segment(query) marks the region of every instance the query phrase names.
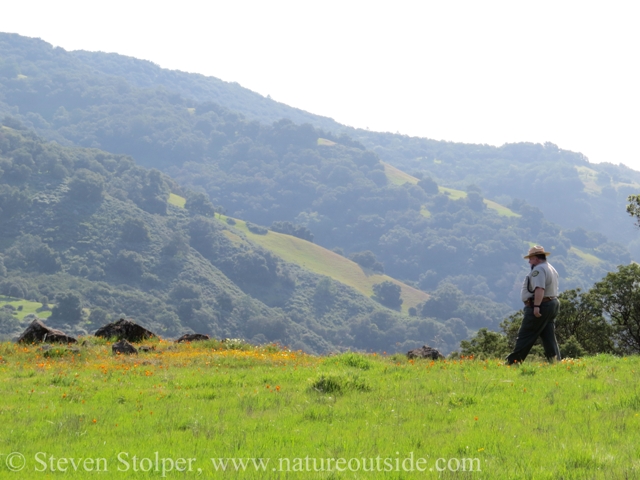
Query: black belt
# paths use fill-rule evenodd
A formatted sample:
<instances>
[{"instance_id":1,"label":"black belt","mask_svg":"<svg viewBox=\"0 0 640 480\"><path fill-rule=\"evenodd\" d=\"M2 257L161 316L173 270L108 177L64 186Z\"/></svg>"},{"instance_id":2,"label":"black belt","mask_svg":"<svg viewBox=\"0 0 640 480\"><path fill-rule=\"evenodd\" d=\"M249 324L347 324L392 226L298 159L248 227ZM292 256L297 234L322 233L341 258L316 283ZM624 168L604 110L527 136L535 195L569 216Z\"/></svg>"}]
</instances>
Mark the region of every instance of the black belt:
<instances>
[{"instance_id":1,"label":"black belt","mask_svg":"<svg viewBox=\"0 0 640 480\"><path fill-rule=\"evenodd\" d=\"M558 297L543 297L541 303L546 303L553 300L557 298ZM534 305L534 301L533 299L529 299L524 302L525 306L529 306L533 307Z\"/></svg>"}]
</instances>

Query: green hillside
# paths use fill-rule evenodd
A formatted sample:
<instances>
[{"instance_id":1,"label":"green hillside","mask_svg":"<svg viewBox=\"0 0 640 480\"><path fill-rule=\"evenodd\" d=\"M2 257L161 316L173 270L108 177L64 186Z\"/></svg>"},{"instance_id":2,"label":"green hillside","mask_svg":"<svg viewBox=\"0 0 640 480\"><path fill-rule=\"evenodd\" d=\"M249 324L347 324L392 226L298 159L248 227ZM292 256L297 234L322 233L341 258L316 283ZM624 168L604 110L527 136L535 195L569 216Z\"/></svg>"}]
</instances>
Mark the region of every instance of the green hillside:
<instances>
[{"instance_id":1,"label":"green hillside","mask_svg":"<svg viewBox=\"0 0 640 480\"><path fill-rule=\"evenodd\" d=\"M575 247L570 248L570 253L575 254L586 262L590 265L595 266L600 266L603 262L603 260L592 254Z\"/></svg>"},{"instance_id":2,"label":"green hillside","mask_svg":"<svg viewBox=\"0 0 640 480\"><path fill-rule=\"evenodd\" d=\"M0 275L0 337L13 338L25 328L28 312L47 318L49 324L75 336L91 333L108 321L127 316L165 338L196 331L217 337L244 338L255 343L279 342L309 352L328 352L346 349L377 349L393 351L414 347L430 338L438 338L441 350L450 352L468 333L465 327L452 332L448 326L428 318L412 318L384 307L369 296L371 285L357 278L350 289L316 272L322 260L313 259L314 255L326 255L320 247L304 241L291 241L289 236L270 233L267 239L280 239L267 249L241 231L215 218L215 209L204 195L187 190L186 197L170 193L176 184L157 170L148 170L135 165L131 158L91 149L64 147L5 126L0 132ZM428 295L404 286L408 306L428 299ZM287 256L285 249L299 249L301 255ZM44 302L52 305L52 311L38 311ZM347 268L340 271L348 284ZM358 289L369 289L365 296Z\"/></svg>"},{"instance_id":3,"label":"green hillside","mask_svg":"<svg viewBox=\"0 0 640 480\"><path fill-rule=\"evenodd\" d=\"M362 267L345 257L307 241L292 236L270 231L265 235L256 234L249 231L246 226L246 222L235 220L237 224L233 227L240 229L249 239L273 252L284 260L301 266L315 273L329 277L355 289L364 295L373 296L373 285L385 281L390 281L400 286L402 291L401 297L404 301L401 310L406 311L411 307L415 307L420 303L425 302L430 297L425 292L415 289L386 275L377 274Z\"/></svg>"},{"instance_id":4,"label":"green hillside","mask_svg":"<svg viewBox=\"0 0 640 480\"><path fill-rule=\"evenodd\" d=\"M395 167L387 163L383 162L385 173L389 181L390 182L395 185L402 185L406 183L413 184L417 184L419 179L410 175ZM500 215L507 217L520 217L520 215L510 210L510 209L490 200L485 199L483 200L487 207L495 211ZM455 200L466 198L467 193L463 191L445 187L439 186L439 191L449 196L450 199Z\"/></svg>"},{"instance_id":5,"label":"green hillside","mask_svg":"<svg viewBox=\"0 0 640 480\"><path fill-rule=\"evenodd\" d=\"M627 195L640 192L640 173L617 163L624 159L612 158L609 163L593 164L582 154L562 149L552 143L536 144L523 142L496 147L484 144L466 144L351 128L324 117L282 104L233 83L224 82L216 78L164 69L150 62L111 53L77 51L68 53L69 58L103 74L117 76L138 87L145 88L163 87L195 102L213 102L258 122L269 124L286 117L299 124L307 123L338 136L347 135L364 147L376 152L382 160L406 171L426 173L439 183L463 189L470 184L478 185L488 197L500 200L499 204L508 206L512 200L521 199L540 209L548 219L564 228L581 228L598 231L614 242L619 242L629 246L636 258L640 260L640 244L637 240L637 233L625 212ZM12 42L37 42L16 35ZM492 205L487 205L503 215L509 212Z\"/></svg>"},{"instance_id":6,"label":"green hillside","mask_svg":"<svg viewBox=\"0 0 640 480\"><path fill-rule=\"evenodd\" d=\"M35 314L41 318L46 318L51 315L51 311L42 308L42 304L40 303L18 298L8 297L10 296L0 295L0 310L5 309L3 310L10 312L17 319L21 321L26 315ZM7 310L6 306L10 306Z\"/></svg>"},{"instance_id":7,"label":"green hillside","mask_svg":"<svg viewBox=\"0 0 640 480\"><path fill-rule=\"evenodd\" d=\"M609 237L609 240L631 245L634 255L640 260L640 243L636 242L637 234L625 211L627 195L640 192L640 173L618 163L621 159L611 158L610 163L592 164L582 154L561 149L551 143L541 144L526 143L508 144L498 147L482 144L466 144L357 129L342 125L331 119L300 110L264 97L234 83L225 83L213 77L164 70L153 63L119 55L94 52L69 52L73 57L106 74L119 76L140 87L162 86L193 100L214 102L241 113L250 119L268 123L287 117L298 123L308 123L338 135L348 135L379 155L382 160L403 170L425 172L439 182L463 187L472 183L481 187L487 196L494 198L523 199L542 210L549 219L567 228L593 229ZM509 199L497 203L508 204ZM509 214L495 207L502 214Z\"/></svg>"},{"instance_id":8,"label":"green hillside","mask_svg":"<svg viewBox=\"0 0 640 480\"><path fill-rule=\"evenodd\" d=\"M362 267L343 256L310 242L293 236L271 231L266 234L257 234L250 231L243 220L233 219L234 223L233 228L241 230L245 237L274 253L287 262L293 263L317 274L329 277L354 289L367 296L373 296L373 285L386 281L390 281L401 287L401 296L403 300L402 311L407 311L411 307L415 307L429 298L428 294L396 280L386 275L378 274ZM182 197L172 193L168 201L177 206L184 207L186 200ZM245 244L244 239L227 230L224 235L236 244ZM217 218L226 223L227 217L222 215Z\"/></svg>"}]
</instances>

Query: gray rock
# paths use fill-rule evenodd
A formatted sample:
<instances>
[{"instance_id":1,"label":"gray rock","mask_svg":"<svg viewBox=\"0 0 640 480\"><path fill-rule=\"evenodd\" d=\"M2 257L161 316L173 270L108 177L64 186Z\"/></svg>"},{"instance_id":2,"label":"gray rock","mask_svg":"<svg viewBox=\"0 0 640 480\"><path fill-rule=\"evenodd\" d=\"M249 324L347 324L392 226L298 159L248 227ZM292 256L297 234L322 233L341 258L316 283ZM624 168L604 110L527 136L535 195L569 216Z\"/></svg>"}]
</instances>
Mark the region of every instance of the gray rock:
<instances>
[{"instance_id":1,"label":"gray rock","mask_svg":"<svg viewBox=\"0 0 640 480\"><path fill-rule=\"evenodd\" d=\"M67 335L62 331L48 327L40 320L34 320L25 330L19 338L18 337L17 343L75 343L78 341L75 338Z\"/></svg>"},{"instance_id":2,"label":"gray rock","mask_svg":"<svg viewBox=\"0 0 640 480\"><path fill-rule=\"evenodd\" d=\"M195 334L185 334L179 338L174 342L178 343L187 342L201 341L208 340L210 339L209 335L203 334L193 333Z\"/></svg>"},{"instance_id":3,"label":"gray rock","mask_svg":"<svg viewBox=\"0 0 640 480\"><path fill-rule=\"evenodd\" d=\"M443 360L446 358L438 350L433 348L426 345L424 345L417 349L410 350L407 354L408 359L422 359Z\"/></svg>"},{"instance_id":4,"label":"gray rock","mask_svg":"<svg viewBox=\"0 0 640 480\"><path fill-rule=\"evenodd\" d=\"M128 355L133 354L137 354L138 350L130 343L126 340L123 339L116 343L112 344L112 350L113 354L126 354Z\"/></svg>"},{"instance_id":5,"label":"gray rock","mask_svg":"<svg viewBox=\"0 0 640 480\"><path fill-rule=\"evenodd\" d=\"M120 340L126 340L130 342L138 342L155 336L154 333L135 323L129 320L121 319L116 322L110 323L98 329L94 334L96 337L111 338L116 338Z\"/></svg>"}]
</instances>

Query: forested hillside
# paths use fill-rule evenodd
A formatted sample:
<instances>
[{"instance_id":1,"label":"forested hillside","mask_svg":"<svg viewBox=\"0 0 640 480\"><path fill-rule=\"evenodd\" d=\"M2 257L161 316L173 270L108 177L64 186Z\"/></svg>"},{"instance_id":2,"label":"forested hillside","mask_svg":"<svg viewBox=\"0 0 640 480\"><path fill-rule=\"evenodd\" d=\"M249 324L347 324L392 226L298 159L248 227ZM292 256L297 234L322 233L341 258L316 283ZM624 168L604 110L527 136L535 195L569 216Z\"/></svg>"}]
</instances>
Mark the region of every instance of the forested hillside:
<instances>
[{"instance_id":1,"label":"forested hillside","mask_svg":"<svg viewBox=\"0 0 640 480\"><path fill-rule=\"evenodd\" d=\"M244 115L249 119L269 123L287 118L298 124L307 123L339 136L347 135L373 151L383 160L408 172L430 176L443 185L465 189L470 184L478 185L486 196L506 205L522 200L541 210L548 219L567 229L581 228L603 234L611 241L622 243L629 248L634 259L640 261L640 237L624 211L628 195L640 193L640 173L620 164L625 158L611 158L608 163L592 164L582 154L563 150L550 143L544 144L519 143L495 147L488 145L455 143L389 133L381 133L347 127L325 117L311 114L264 97L233 83L227 83L211 77L163 69L153 63L115 54L78 51L69 53L72 57L102 73L121 77L134 86L149 88L161 86L186 98L197 102L212 101Z\"/></svg>"},{"instance_id":2,"label":"forested hillside","mask_svg":"<svg viewBox=\"0 0 640 480\"><path fill-rule=\"evenodd\" d=\"M239 85L200 75L162 69L153 63L115 54L77 51L68 53L63 62L79 59L83 65L102 73L117 76L138 87L150 88L161 86L186 98L197 102L212 101L253 119L268 123L287 117L297 123L308 123L340 135L347 134L374 151L384 160L408 171L430 175L439 181L451 186L464 187L470 184L478 184L489 196L507 204L520 198L543 210L548 218L566 228L580 228L597 231L611 238L611 231L616 231L615 241L626 243L635 257L640 258L640 242L624 211L627 196L640 190L640 174L623 166L613 164L625 159L611 159L612 163L589 164L582 155L558 149L555 145L511 144L498 148L486 145L472 145L354 129L343 126L330 119L311 114L279 103L243 88ZM10 60L8 69L16 69ZM21 43L37 41L20 39Z\"/></svg>"},{"instance_id":3,"label":"forested hillside","mask_svg":"<svg viewBox=\"0 0 640 480\"><path fill-rule=\"evenodd\" d=\"M0 294L40 302L44 309L52 308L48 323L72 333L90 333L109 320L128 315L164 337L191 331L208 333L219 337L246 338L258 343L276 340L310 352L326 352L348 347L391 351L416 346L420 339L438 339L443 349L450 350L468 333L464 326L440 324L429 319L409 318L384 307L353 289L284 261L245 238L241 230L215 216L214 208L203 196L187 191L186 209L168 203L170 190L178 188L173 181L158 171L137 167L130 157L81 148L69 148L43 142L33 135L1 126L0 130ZM0 334L16 335L23 327L8 308L0 310Z\"/></svg>"},{"instance_id":4,"label":"forested hillside","mask_svg":"<svg viewBox=\"0 0 640 480\"><path fill-rule=\"evenodd\" d=\"M434 317L461 337L481 327L494 328L519 302L520 281L527 267L521 256L532 243L540 243L553 252L553 263L562 275L563 288L588 287L618 264L630 261L628 250L596 231L596 224L585 229L563 226L546 219L547 215L511 190L523 178L536 154L540 164L575 165L580 168L592 168L581 156L547 146L480 147L415 139L417 147L409 148L414 139L362 132L335 129L331 121L323 119L322 128L275 117L286 110L284 105L270 111L268 99L251 104L254 97L238 86L203 77L163 71L152 64L113 55L67 52L38 40L0 34L0 108L6 126L23 131L35 130L38 134L64 144L98 148L119 156L130 155L137 164L161 171L173 180L154 172L177 190L195 191L189 206L197 209L211 202L220 213L305 238L355 260L367 271L389 275L432 294L430 298L410 311L417 323ZM192 248L235 282L219 251L209 247L211 233L227 226L215 222L200 226L184 223ZM352 341L388 342L397 324L373 321ZM554 190L543 182L539 192L566 192L567 200L556 199L550 218L565 205L587 205L585 198L572 196L564 183ZM242 286L244 290L269 307L282 309L277 292L264 293L260 286ZM144 195L145 183L140 181L129 189L119 187L150 213ZM266 284L287 287L288 277L275 267L266 269L276 276L263 279ZM508 159L520 166L514 170L500 168L507 160L495 160L497 152L508 152ZM344 328L355 328L359 317L342 310ZM416 162L413 157L423 143L431 148ZM407 171L393 170L380 161L382 157ZM261 254L267 266L277 261L267 252ZM138 252L144 259L157 257L157 251ZM563 176L551 175L548 182L563 182ZM218 94L227 106L211 101ZM484 183L494 173L494 187ZM406 339L401 327L396 338ZM294 325L306 324L300 317Z\"/></svg>"},{"instance_id":5,"label":"forested hillside","mask_svg":"<svg viewBox=\"0 0 640 480\"><path fill-rule=\"evenodd\" d=\"M507 206L524 201L543 212L545 217L567 230L580 229L594 231L603 235L610 241L622 243L628 247L636 260L640 260L640 237L625 209L628 196L640 192L640 173L625 166L613 164L625 160L612 158L610 163L592 164L582 154L563 150L550 142L543 145L527 143L509 144L497 148L489 145L470 145L388 134L359 131L351 133L353 137L374 151L383 159L404 170L430 176L439 182L453 187L462 188L472 184L479 186L485 195Z\"/></svg>"}]
</instances>

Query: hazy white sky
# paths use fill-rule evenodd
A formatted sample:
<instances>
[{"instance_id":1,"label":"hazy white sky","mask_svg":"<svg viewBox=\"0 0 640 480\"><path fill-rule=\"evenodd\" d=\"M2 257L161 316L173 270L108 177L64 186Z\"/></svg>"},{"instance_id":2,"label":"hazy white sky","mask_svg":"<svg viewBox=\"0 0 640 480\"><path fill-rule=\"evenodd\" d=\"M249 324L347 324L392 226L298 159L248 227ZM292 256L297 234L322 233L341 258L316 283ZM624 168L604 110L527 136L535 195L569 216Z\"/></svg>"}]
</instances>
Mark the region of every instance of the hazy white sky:
<instances>
[{"instance_id":1,"label":"hazy white sky","mask_svg":"<svg viewBox=\"0 0 640 480\"><path fill-rule=\"evenodd\" d=\"M205 74L232 81L284 103L358 127L445 140L499 145L514 141L553 142L562 148L583 152L593 162L623 163L640 171L640 152L635 144L640 130L640 32L637 2L549 1L524 2L514 1L303 1L191 0L173 1L1 0L0 30L39 38L66 49L103 50L150 60L163 67Z\"/></svg>"}]
</instances>

